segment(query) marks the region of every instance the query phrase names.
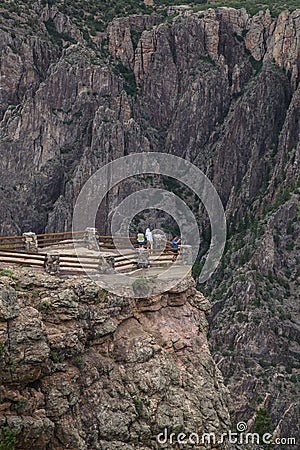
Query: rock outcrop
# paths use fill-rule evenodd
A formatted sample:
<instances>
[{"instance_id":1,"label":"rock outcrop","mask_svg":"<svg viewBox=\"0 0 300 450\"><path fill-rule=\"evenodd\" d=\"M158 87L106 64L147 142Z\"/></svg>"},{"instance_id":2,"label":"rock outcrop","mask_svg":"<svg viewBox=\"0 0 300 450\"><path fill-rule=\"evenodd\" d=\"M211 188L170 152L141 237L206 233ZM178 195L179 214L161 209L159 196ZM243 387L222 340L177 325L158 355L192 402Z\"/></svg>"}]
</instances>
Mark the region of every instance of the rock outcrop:
<instances>
[{"instance_id":1,"label":"rock outcrop","mask_svg":"<svg viewBox=\"0 0 300 450\"><path fill-rule=\"evenodd\" d=\"M0 298L1 399L0 404L0 427L15 430L18 449L108 449L158 449L157 435L167 429L169 434L173 432L197 433L212 432L219 436L230 427L228 407L229 397L221 376L209 352L206 336L208 326L206 316L210 309L209 302L194 288L192 280L172 291L148 300L122 298L107 293L88 280L80 279L65 280L40 274L35 274L29 269L12 269L1 277ZM174 448L169 444L163 448Z\"/></svg>"}]
</instances>

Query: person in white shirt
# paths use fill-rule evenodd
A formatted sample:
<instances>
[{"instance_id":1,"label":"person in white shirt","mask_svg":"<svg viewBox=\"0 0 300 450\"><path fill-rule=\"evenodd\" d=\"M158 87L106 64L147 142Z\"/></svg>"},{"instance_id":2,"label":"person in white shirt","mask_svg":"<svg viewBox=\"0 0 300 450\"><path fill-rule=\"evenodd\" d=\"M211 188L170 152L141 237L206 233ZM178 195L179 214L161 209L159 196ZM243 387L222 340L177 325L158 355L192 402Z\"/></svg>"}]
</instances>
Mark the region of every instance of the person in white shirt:
<instances>
[{"instance_id":1,"label":"person in white shirt","mask_svg":"<svg viewBox=\"0 0 300 450\"><path fill-rule=\"evenodd\" d=\"M151 233L150 228L147 228L145 234L146 239L147 243L147 249L148 249L152 250L153 248L153 240L152 231Z\"/></svg>"}]
</instances>

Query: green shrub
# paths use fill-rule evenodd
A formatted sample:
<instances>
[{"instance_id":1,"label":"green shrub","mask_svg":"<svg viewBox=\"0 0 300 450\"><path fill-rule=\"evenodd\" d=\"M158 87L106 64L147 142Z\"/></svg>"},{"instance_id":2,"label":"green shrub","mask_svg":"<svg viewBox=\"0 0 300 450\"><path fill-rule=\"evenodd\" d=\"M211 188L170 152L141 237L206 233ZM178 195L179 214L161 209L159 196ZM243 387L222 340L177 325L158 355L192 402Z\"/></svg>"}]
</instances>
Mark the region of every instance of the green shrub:
<instances>
[{"instance_id":1,"label":"green shrub","mask_svg":"<svg viewBox=\"0 0 300 450\"><path fill-rule=\"evenodd\" d=\"M134 74L133 71L127 68L120 62L115 66L114 72L117 75L121 76L124 80L124 89L128 95L135 97L137 94L137 87Z\"/></svg>"},{"instance_id":2,"label":"green shrub","mask_svg":"<svg viewBox=\"0 0 300 450\"><path fill-rule=\"evenodd\" d=\"M16 441L17 431L14 429L12 429L8 427L1 427L0 430L0 450L14 450L17 440Z\"/></svg>"},{"instance_id":3,"label":"green shrub","mask_svg":"<svg viewBox=\"0 0 300 450\"><path fill-rule=\"evenodd\" d=\"M72 42L70 43L75 43L76 41L68 35L63 33L59 33L56 28L54 21L51 19L46 20L44 23L53 43L61 47L63 46L63 41Z\"/></svg>"},{"instance_id":4,"label":"green shrub","mask_svg":"<svg viewBox=\"0 0 300 450\"><path fill-rule=\"evenodd\" d=\"M253 56L249 56L251 57L249 59L252 66L255 71L255 74L257 74L261 71L263 63L262 60L257 61Z\"/></svg>"},{"instance_id":5,"label":"green shrub","mask_svg":"<svg viewBox=\"0 0 300 450\"><path fill-rule=\"evenodd\" d=\"M214 7L231 7L239 9L240 8L245 8L250 15L254 15L261 10L269 9L273 17L277 17L281 11L286 9L293 10L299 8L299 2L296 0L284 1L286 0L277 0L275 3L274 0L264 0L263 2L259 0L249 0L245 1L239 0L228 0L222 1L209 0L205 1L198 1L203 4L193 7L193 11L202 11ZM184 1L180 3L189 3L188 1ZM160 2L163 3L163 0Z\"/></svg>"},{"instance_id":6,"label":"green shrub","mask_svg":"<svg viewBox=\"0 0 300 450\"><path fill-rule=\"evenodd\" d=\"M138 31L132 30L131 31L131 38L134 50L136 49L142 33Z\"/></svg>"},{"instance_id":7,"label":"green shrub","mask_svg":"<svg viewBox=\"0 0 300 450\"><path fill-rule=\"evenodd\" d=\"M263 281L264 279L263 275L259 272L256 272L256 280L259 281Z\"/></svg>"},{"instance_id":8,"label":"green shrub","mask_svg":"<svg viewBox=\"0 0 300 450\"><path fill-rule=\"evenodd\" d=\"M203 262L197 261L196 260L192 268L192 275L195 280L197 280L198 279L203 266Z\"/></svg>"},{"instance_id":9,"label":"green shrub","mask_svg":"<svg viewBox=\"0 0 300 450\"><path fill-rule=\"evenodd\" d=\"M64 356L59 354L55 351L51 351L50 354L50 359L55 363L62 363L64 360Z\"/></svg>"},{"instance_id":10,"label":"green shrub","mask_svg":"<svg viewBox=\"0 0 300 450\"><path fill-rule=\"evenodd\" d=\"M272 364L271 362L261 359L259 361L260 366L264 368L267 368L271 366Z\"/></svg>"},{"instance_id":11,"label":"green shrub","mask_svg":"<svg viewBox=\"0 0 300 450\"><path fill-rule=\"evenodd\" d=\"M0 358L4 355L5 351L5 344L2 342L0 342Z\"/></svg>"},{"instance_id":12,"label":"green shrub","mask_svg":"<svg viewBox=\"0 0 300 450\"><path fill-rule=\"evenodd\" d=\"M14 403L12 409L19 413L23 412L27 406L28 404L28 399L24 398L21 398L21 399Z\"/></svg>"},{"instance_id":13,"label":"green shrub","mask_svg":"<svg viewBox=\"0 0 300 450\"><path fill-rule=\"evenodd\" d=\"M74 365L80 369L83 368L84 364L84 361L81 355L79 355L75 356L72 360L73 365Z\"/></svg>"},{"instance_id":14,"label":"green shrub","mask_svg":"<svg viewBox=\"0 0 300 450\"><path fill-rule=\"evenodd\" d=\"M253 318L253 321L255 325L259 325L261 322L261 317L257 316Z\"/></svg>"},{"instance_id":15,"label":"green shrub","mask_svg":"<svg viewBox=\"0 0 300 450\"><path fill-rule=\"evenodd\" d=\"M17 277L12 270L8 269L0 269L0 276L6 276L11 278L12 279L17 279Z\"/></svg>"},{"instance_id":16,"label":"green shrub","mask_svg":"<svg viewBox=\"0 0 300 450\"><path fill-rule=\"evenodd\" d=\"M259 298L255 298L254 300L253 298L252 305L256 307L260 307L261 303L261 300Z\"/></svg>"},{"instance_id":17,"label":"green shrub","mask_svg":"<svg viewBox=\"0 0 300 450\"><path fill-rule=\"evenodd\" d=\"M293 221L291 220L289 220L287 224L286 233L289 235L293 233Z\"/></svg>"},{"instance_id":18,"label":"green shrub","mask_svg":"<svg viewBox=\"0 0 300 450\"><path fill-rule=\"evenodd\" d=\"M39 311L47 311L50 307L51 309L51 302L48 300L43 300L45 301L41 301L38 305L38 307L37 307Z\"/></svg>"},{"instance_id":19,"label":"green shrub","mask_svg":"<svg viewBox=\"0 0 300 450\"><path fill-rule=\"evenodd\" d=\"M202 61L212 65L215 66L216 66L216 64L214 60L212 59L210 55L202 55L204 56L200 56L200 60L202 60ZM226 117L228 111L225 114Z\"/></svg>"},{"instance_id":20,"label":"green shrub","mask_svg":"<svg viewBox=\"0 0 300 450\"><path fill-rule=\"evenodd\" d=\"M271 434L274 428L271 418L268 411L264 408L259 408L256 412L255 423L254 421L253 431L259 435L261 438L265 433L269 433ZM269 446L265 447L268 448L272 448Z\"/></svg>"}]
</instances>

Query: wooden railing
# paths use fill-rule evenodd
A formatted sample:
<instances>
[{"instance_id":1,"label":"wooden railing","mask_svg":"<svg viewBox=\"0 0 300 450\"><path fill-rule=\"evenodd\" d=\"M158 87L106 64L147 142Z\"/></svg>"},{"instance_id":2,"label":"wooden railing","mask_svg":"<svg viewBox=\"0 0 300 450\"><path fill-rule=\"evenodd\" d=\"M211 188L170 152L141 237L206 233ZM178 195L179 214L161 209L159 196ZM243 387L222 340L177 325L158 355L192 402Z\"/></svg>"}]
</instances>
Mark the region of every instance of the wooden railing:
<instances>
[{"instance_id":1,"label":"wooden railing","mask_svg":"<svg viewBox=\"0 0 300 450\"><path fill-rule=\"evenodd\" d=\"M49 273L56 272L63 274L69 274L78 275L86 273L103 273L103 263L118 272L129 272L141 267L141 260L139 260L139 254L134 247L137 247L137 240L133 237L128 238L116 236L96 236L99 245L94 248L94 255L82 253L79 257L74 253L67 253L68 244L82 243L82 247L89 247L91 243L95 244L95 238L92 243L87 236L87 230L73 232L69 231L58 233L52 233L33 235L34 244L33 247L28 246L25 236L12 236L0 237L0 263L34 267L44 269ZM171 242L165 242L166 246L164 250L153 249L147 257L147 263L152 267L164 267L172 264L174 257L174 250L171 249ZM58 252L60 249L56 246L64 247L63 251ZM108 250L108 252L95 251L100 249ZM53 263L53 254L56 259L56 263ZM52 251L57 247L57 252ZM60 269L54 270L54 266ZM46 254L42 252L46 250Z\"/></svg>"},{"instance_id":2,"label":"wooden railing","mask_svg":"<svg viewBox=\"0 0 300 450\"><path fill-rule=\"evenodd\" d=\"M75 232L64 232L41 234L37 234L37 239L38 247L42 249L47 247L56 246L62 244L66 245L80 242L84 242L86 231L77 231ZM25 251L26 249L24 236L8 236L6 237L0 237L0 250L8 250ZM129 248L128 245L128 238L116 236L97 236L100 248L115 249L116 247L114 240L118 241L118 248L123 249ZM132 245L136 245L138 240L134 237L130 237L129 239ZM171 250L171 243L166 240L166 249ZM124 244L121 243L123 239Z\"/></svg>"},{"instance_id":3,"label":"wooden railing","mask_svg":"<svg viewBox=\"0 0 300 450\"><path fill-rule=\"evenodd\" d=\"M38 243L38 247L40 248L49 247L54 245L58 245L61 243L67 244L69 243L71 244L75 242L82 241L84 240L85 232L86 231L80 231L76 232L64 232L48 234L39 234L37 235Z\"/></svg>"},{"instance_id":4,"label":"wooden railing","mask_svg":"<svg viewBox=\"0 0 300 450\"><path fill-rule=\"evenodd\" d=\"M83 230L78 232L65 232L46 234L37 234L38 247L41 248L59 244L59 243L63 242L67 243L68 240L71 243L77 240L83 240L85 232ZM24 236L9 236L5 237L0 237L0 250L6 249L13 250L21 251L26 249Z\"/></svg>"},{"instance_id":5,"label":"wooden railing","mask_svg":"<svg viewBox=\"0 0 300 450\"><path fill-rule=\"evenodd\" d=\"M73 254L60 254L59 256L60 274L79 274L93 272L97 272L99 265L99 257L95 256L83 255L78 256ZM0 262L7 264L15 264L23 266L28 266L40 268L45 268L45 263L50 254L44 253L32 254L21 252L5 250L6 251L0 250ZM136 269L137 267L137 252L132 252L125 255L114 255L114 267L117 272L124 272ZM153 251L150 256L149 261L151 267L163 267L172 263L174 255L175 254L166 252L162 254L158 254L158 252Z\"/></svg>"},{"instance_id":6,"label":"wooden railing","mask_svg":"<svg viewBox=\"0 0 300 450\"><path fill-rule=\"evenodd\" d=\"M7 237L0 237L0 250L3 249L12 249L20 250L25 249L25 245L24 238L23 236L11 236Z\"/></svg>"},{"instance_id":7,"label":"wooden railing","mask_svg":"<svg viewBox=\"0 0 300 450\"><path fill-rule=\"evenodd\" d=\"M34 252L29 252L25 244L25 240L24 236L16 236L0 237L0 262L10 264L14 264L44 268L49 254L41 252L42 251L49 248L49 253L54 254L50 250L53 246L64 245L67 249L67 244L73 244L82 242L84 247L87 244L86 239L86 231L79 231L77 232L67 232L40 234L36 235L38 247ZM138 243L135 237L129 237L131 245L128 245L128 238L119 237L115 237L118 246L116 247L113 236L96 236L100 249L104 249L111 250L110 254L114 259L114 267L117 272L124 272L136 269L138 264L137 255L137 251L132 248ZM70 273L79 274L85 272L92 272L97 270L100 264L99 255L80 255L80 258L74 254L61 252L59 258L60 273ZM171 264L174 258L174 250L171 249L171 243L166 241L166 247L163 251L157 250L152 250L149 257L149 262L151 267L159 267ZM125 254L119 253L119 251L128 250Z\"/></svg>"}]
</instances>

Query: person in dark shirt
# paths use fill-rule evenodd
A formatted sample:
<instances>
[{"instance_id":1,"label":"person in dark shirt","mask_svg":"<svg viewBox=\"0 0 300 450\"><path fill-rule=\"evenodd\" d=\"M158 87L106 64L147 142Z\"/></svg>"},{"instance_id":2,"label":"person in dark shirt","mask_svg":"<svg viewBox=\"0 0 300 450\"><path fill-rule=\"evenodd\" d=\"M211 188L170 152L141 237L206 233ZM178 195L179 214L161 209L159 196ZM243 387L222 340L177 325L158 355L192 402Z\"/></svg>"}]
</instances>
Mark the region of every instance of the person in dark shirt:
<instances>
[{"instance_id":1,"label":"person in dark shirt","mask_svg":"<svg viewBox=\"0 0 300 450\"><path fill-rule=\"evenodd\" d=\"M178 256L179 246L181 242L180 238L176 237L178 236L173 236L171 243L172 247L172 250L174 254L173 259L174 262Z\"/></svg>"}]
</instances>

